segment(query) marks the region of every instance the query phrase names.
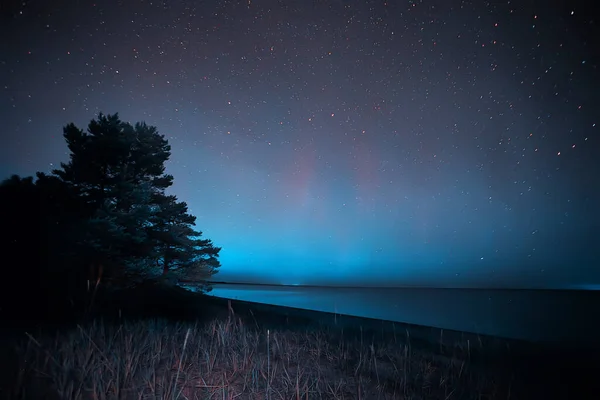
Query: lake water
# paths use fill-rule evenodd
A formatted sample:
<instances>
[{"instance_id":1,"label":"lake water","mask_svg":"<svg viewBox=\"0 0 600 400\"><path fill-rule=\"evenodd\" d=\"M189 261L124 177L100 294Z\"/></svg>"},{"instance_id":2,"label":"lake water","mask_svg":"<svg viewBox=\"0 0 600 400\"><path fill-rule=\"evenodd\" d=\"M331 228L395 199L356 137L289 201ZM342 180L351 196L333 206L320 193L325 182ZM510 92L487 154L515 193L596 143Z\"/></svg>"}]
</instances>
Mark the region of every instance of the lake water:
<instances>
[{"instance_id":1,"label":"lake water","mask_svg":"<svg viewBox=\"0 0 600 400\"><path fill-rule=\"evenodd\" d=\"M211 295L219 297L285 306L394 321L517 339L540 341L565 341L597 345L600 341L600 291L518 290L400 288L325 288L307 287L215 284Z\"/></svg>"}]
</instances>

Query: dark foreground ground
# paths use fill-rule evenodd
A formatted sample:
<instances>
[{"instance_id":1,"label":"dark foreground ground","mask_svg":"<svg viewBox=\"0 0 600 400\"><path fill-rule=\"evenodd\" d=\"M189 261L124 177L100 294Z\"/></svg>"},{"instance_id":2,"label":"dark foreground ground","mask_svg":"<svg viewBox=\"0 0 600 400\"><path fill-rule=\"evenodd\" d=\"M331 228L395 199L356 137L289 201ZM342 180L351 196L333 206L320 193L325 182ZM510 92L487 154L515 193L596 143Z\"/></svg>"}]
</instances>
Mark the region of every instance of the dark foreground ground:
<instances>
[{"instance_id":1,"label":"dark foreground ground","mask_svg":"<svg viewBox=\"0 0 600 400\"><path fill-rule=\"evenodd\" d=\"M43 324L4 321L0 357L0 393L3 398L20 399L236 399L579 399L600 397L600 358L594 350L534 344L383 321L195 295L183 290L148 284L145 288L97 299L96 311L77 323Z\"/></svg>"}]
</instances>

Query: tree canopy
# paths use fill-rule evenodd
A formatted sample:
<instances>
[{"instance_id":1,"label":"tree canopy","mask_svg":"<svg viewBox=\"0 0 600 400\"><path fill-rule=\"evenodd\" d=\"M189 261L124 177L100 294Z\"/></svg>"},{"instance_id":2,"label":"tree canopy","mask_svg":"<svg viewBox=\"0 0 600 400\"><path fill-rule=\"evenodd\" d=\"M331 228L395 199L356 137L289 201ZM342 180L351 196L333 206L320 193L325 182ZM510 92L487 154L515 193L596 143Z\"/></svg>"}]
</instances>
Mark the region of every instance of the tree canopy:
<instances>
[{"instance_id":1,"label":"tree canopy","mask_svg":"<svg viewBox=\"0 0 600 400\"><path fill-rule=\"evenodd\" d=\"M63 132L70 153L68 162L62 164L49 175L38 172L36 178L12 176L0 185L0 216L5 224L12 227L12 239L2 244L4 253L23 258L34 249L35 257L30 256L28 262L38 266L13 270L13 278L22 279L29 273L30 279L42 281L50 279L84 279L90 265L102 266L105 279L119 285L134 285L148 279L162 278L171 280L204 281L219 270L219 250L195 228L196 218L188 212L188 205L165 191L173 184L173 177L165 172L165 164L171 156L171 148L164 136L154 127L141 122L134 125L120 120L118 114L108 115L99 114L84 131L72 123L65 126ZM30 273L34 267L38 274Z\"/></svg>"}]
</instances>

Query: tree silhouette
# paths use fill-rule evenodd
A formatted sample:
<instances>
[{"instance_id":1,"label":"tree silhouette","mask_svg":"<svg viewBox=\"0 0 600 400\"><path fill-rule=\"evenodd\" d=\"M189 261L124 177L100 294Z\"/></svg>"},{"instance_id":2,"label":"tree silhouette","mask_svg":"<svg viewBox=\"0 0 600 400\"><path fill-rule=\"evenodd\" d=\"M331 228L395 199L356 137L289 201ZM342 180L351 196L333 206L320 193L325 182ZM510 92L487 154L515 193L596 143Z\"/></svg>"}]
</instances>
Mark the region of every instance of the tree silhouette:
<instances>
[{"instance_id":1,"label":"tree silhouette","mask_svg":"<svg viewBox=\"0 0 600 400\"><path fill-rule=\"evenodd\" d=\"M165 173L165 163L171 155L169 143L155 128L144 123L131 124L122 122L117 115L100 115L90 122L86 133L71 123L64 128L64 137L70 151L69 161L48 175L38 172L35 178L14 175L0 183L0 220L6 237L0 243L0 251L4 258L2 278L0 282L0 318L56 321L85 313L96 292L89 289L101 278L116 288L135 286L146 280L159 278L171 281L192 281L203 284L199 289L210 290L205 280L218 271L220 250L194 228L196 218L188 213L187 204L166 193L174 178Z\"/></svg>"},{"instance_id":2,"label":"tree silhouette","mask_svg":"<svg viewBox=\"0 0 600 400\"><path fill-rule=\"evenodd\" d=\"M217 259L220 248L214 247L211 241L206 239L201 239L202 233L191 228L195 225L196 217L189 214L187 204L183 202L178 202L176 196L158 194L153 197L153 202L157 205L156 211L151 218L151 223L147 230L149 236L153 242L159 265L162 270L164 276L172 272L171 276L178 278L204 280L214 274L219 265Z\"/></svg>"},{"instance_id":3,"label":"tree silhouette","mask_svg":"<svg viewBox=\"0 0 600 400\"><path fill-rule=\"evenodd\" d=\"M8 238L0 243L0 251L6 261L0 285L0 316L18 316L18 318L37 318L52 312L53 308L64 308L69 304L73 304L81 297L85 273L79 268L72 268L78 261L73 239L77 234L85 215L85 210L67 186L57 178L38 173L36 182L32 177L21 178L15 175L0 184L0 220Z\"/></svg>"},{"instance_id":4,"label":"tree silhouette","mask_svg":"<svg viewBox=\"0 0 600 400\"><path fill-rule=\"evenodd\" d=\"M210 240L200 239L201 233L193 229L195 218L187 213L187 204L177 201L176 197L166 195L165 190L172 185L173 177L165 173L165 163L171 155L169 142L152 126L141 123L133 125L120 121L118 114L106 115L100 114L97 119L91 121L86 132L69 123L64 129L64 136L71 152L69 161L53 172L61 181L69 185L92 211L85 234L81 236L80 243L95 261L108 267L112 275L129 281L144 279L159 275L183 278L206 278L215 273L220 265L217 260L220 248L214 247Z\"/></svg>"}]
</instances>

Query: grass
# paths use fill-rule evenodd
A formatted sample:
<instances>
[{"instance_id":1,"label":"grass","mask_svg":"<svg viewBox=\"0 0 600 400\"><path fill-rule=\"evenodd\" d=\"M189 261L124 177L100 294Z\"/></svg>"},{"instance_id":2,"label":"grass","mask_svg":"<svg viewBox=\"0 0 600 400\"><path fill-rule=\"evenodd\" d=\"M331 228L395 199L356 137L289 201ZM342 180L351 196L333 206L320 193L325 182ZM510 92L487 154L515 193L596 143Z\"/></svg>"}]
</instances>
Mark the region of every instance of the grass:
<instances>
[{"instance_id":1,"label":"grass","mask_svg":"<svg viewBox=\"0 0 600 400\"><path fill-rule=\"evenodd\" d=\"M548 352L541 359L514 357L520 364L506 364L499 355L507 350L502 344L490 359L476 356L495 344L488 338L458 340L447 333L425 340L401 328L383 333L375 320L373 329L363 328L364 324L352 317L338 316L329 325L322 323L327 314L192 295L184 290L150 290L146 292L129 293L94 317L69 327L16 330L0 355L0 395L12 399L267 399L476 399L593 398L600 392L584 387L580 375L588 373L584 363L567 362L556 353ZM597 362L584 354L578 361ZM597 375L591 371L592 381L597 384ZM592 397L574 395L577 390Z\"/></svg>"},{"instance_id":2,"label":"grass","mask_svg":"<svg viewBox=\"0 0 600 400\"><path fill-rule=\"evenodd\" d=\"M437 358L412 349L410 343L357 343L353 340L344 341L325 332L298 332L294 330L266 330L246 325L232 311L227 319L212 321L204 326L197 323L174 323L159 319L134 321L117 324L94 321L88 327L79 326L74 330L53 336L35 337L31 335L16 348L20 371L11 391L12 398L113 399L400 399L506 398L507 392L499 388L494 376L469 368L467 361Z\"/></svg>"}]
</instances>

